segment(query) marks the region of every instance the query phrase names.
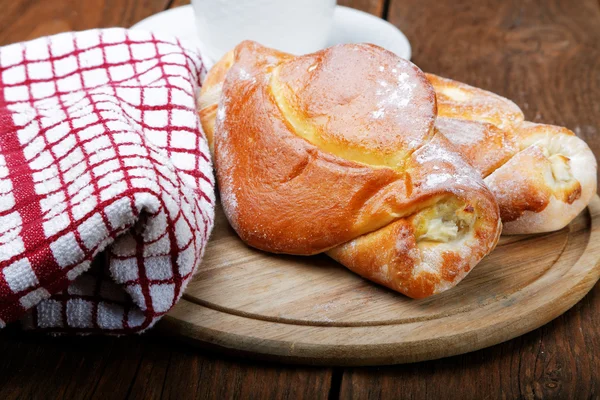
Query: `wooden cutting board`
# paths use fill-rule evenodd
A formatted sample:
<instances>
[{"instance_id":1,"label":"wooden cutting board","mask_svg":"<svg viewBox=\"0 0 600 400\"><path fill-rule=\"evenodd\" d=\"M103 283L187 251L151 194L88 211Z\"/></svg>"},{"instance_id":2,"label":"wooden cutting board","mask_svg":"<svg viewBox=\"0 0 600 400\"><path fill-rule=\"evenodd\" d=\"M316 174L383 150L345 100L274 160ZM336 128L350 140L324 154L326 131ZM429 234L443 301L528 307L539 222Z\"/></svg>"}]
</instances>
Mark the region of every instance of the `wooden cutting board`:
<instances>
[{"instance_id":1,"label":"wooden cutting board","mask_svg":"<svg viewBox=\"0 0 600 400\"><path fill-rule=\"evenodd\" d=\"M468 352L496 344L526 333L554 319L578 302L594 285L600 277L600 199L595 197L589 207L566 228L550 234L502 237L495 251L482 262L455 288L427 299L412 300L361 278L326 256L299 257L268 254L248 247L242 243L228 224L221 210L217 211L215 228L200 269L181 300L161 323L163 329L200 345L264 359L311 364L348 365L370 365L412 362L438 358Z\"/></svg>"}]
</instances>

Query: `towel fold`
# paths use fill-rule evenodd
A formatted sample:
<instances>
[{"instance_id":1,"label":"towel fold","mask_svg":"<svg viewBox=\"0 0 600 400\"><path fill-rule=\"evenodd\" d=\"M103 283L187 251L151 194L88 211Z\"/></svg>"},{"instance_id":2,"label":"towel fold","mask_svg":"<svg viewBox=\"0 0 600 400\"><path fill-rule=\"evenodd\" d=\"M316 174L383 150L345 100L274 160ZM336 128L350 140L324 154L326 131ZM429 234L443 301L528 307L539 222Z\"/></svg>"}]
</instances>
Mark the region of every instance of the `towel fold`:
<instances>
[{"instance_id":1,"label":"towel fold","mask_svg":"<svg viewBox=\"0 0 600 400\"><path fill-rule=\"evenodd\" d=\"M0 48L0 326L21 318L28 327L56 332L106 332L118 334L143 331L151 326L177 302L200 261L214 221L214 181L208 147L197 118L196 98L205 69L198 51L174 39L140 31L117 28L60 34Z\"/></svg>"}]
</instances>

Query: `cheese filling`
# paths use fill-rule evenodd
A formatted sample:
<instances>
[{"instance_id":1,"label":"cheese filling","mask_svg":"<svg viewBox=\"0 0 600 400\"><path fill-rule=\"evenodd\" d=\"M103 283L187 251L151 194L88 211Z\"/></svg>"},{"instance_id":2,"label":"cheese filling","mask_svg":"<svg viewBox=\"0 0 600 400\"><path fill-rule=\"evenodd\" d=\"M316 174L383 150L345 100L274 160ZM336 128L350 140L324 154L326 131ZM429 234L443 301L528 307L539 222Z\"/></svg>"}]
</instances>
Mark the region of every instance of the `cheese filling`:
<instances>
[{"instance_id":1,"label":"cheese filling","mask_svg":"<svg viewBox=\"0 0 600 400\"><path fill-rule=\"evenodd\" d=\"M545 173L545 179L552 191L552 195L561 201L571 204L581 196L581 185L572 172L570 164L570 158L558 152L561 149L551 143L549 146L540 146L544 155L548 161L548 167Z\"/></svg>"},{"instance_id":2,"label":"cheese filling","mask_svg":"<svg viewBox=\"0 0 600 400\"><path fill-rule=\"evenodd\" d=\"M460 239L465 236L474 224L476 218L473 207L462 202L449 200L445 202L440 202L433 206L419 211L413 218L413 226L415 230L415 235L418 243L448 243Z\"/></svg>"},{"instance_id":3,"label":"cheese filling","mask_svg":"<svg viewBox=\"0 0 600 400\"><path fill-rule=\"evenodd\" d=\"M552 174L556 182L565 182L572 181L573 177L569 163L570 159L560 154L554 154L548 158L551 164Z\"/></svg>"},{"instance_id":4,"label":"cheese filling","mask_svg":"<svg viewBox=\"0 0 600 400\"><path fill-rule=\"evenodd\" d=\"M458 227L455 221L445 221L441 218L435 218L429 222L426 232L419 238L422 240L428 240L442 242L448 242L454 240L458 235Z\"/></svg>"}]
</instances>

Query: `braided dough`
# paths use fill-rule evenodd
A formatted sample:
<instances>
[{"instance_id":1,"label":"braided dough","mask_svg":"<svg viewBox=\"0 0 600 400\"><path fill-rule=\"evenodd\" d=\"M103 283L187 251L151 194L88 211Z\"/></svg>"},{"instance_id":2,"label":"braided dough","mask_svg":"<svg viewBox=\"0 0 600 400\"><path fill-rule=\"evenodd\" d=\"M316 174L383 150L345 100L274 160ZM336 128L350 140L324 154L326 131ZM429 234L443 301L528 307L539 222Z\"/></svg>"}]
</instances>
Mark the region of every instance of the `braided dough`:
<instances>
[{"instance_id":1,"label":"braided dough","mask_svg":"<svg viewBox=\"0 0 600 400\"><path fill-rule=\"evenodd\" d=\"M247 244L269 252L308 255L324 252L358 274L414 298L426 297L454 286L496 245L501 229L498 206L479 175L434 128L436 113L435 93L424 74L413 64L373 45L340 45L313 54L297 57L265 48L253 42L242 42L211 70L203 87L200 100L200 114L204 129L214 145L215 163L223 208L233 228Z\"/></svg>"},{"instance_id":2,"label":"braided dough","mask_svg":"<svg viewBox=\"0 0 600 400\"><path fill-rule=\"evenodd\" d=\"M478 170L495 196L500 208L504 234L518 234L548 232L563 228L588 205L596 191L597 177L597 165L594 155L587 145L567 128L524 121L523 113L514 103L493 93L431 74L426 74L436 92L438 108L437 129L458 148L468 162Z\"/></svg>"}]
</instances>

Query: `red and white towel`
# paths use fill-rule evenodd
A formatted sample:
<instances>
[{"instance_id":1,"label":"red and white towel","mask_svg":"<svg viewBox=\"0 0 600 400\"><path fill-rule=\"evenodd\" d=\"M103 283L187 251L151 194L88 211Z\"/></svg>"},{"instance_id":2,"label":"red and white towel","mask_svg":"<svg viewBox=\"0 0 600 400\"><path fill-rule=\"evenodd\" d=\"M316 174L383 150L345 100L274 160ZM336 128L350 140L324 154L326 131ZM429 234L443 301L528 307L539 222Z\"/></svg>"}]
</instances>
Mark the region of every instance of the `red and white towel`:
<instances>
[{"instance_id":1,"label":"red and white towel","mask_svg":"<svg viewBox=\"0 0 600 400\"><path fill-rule=\"evenodd\" d=\"M201 259L214 221L214 181L208 147L196 114L196 97L205 70L198 52L173 39L145 32L121 29L106 29L56 35L0 48L0 326L22 318L29 327L55 332L109 332L118 334L142 331L151 326L177 302Z\"/></svg>"}]
</instances>

